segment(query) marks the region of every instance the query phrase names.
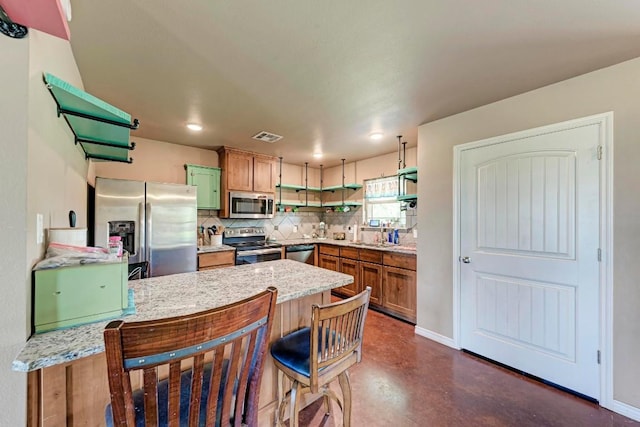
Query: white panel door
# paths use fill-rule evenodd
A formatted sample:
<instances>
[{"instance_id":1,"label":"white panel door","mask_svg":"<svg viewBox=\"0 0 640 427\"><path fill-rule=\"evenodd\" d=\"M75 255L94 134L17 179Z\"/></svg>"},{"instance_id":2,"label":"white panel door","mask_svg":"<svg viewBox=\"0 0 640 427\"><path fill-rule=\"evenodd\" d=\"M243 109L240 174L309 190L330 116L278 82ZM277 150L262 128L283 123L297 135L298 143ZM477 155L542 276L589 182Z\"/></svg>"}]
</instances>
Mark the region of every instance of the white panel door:
<instances>
[{"instance_id":1,"label":"white panel door","mask_svg":"<svg viewBox=\"0 0 640 427\"><path fill-rule=\"evenodd\" d=\"M463 151L461 155L460 217L461 257L460 269L461 313L460 343L463 348L596 399L599 399L599 372L597 358L599 338L599 264L597 256L599 245L599 164L597 150L600 143L600 125L592 124L536 135Z\"/></svg>"}]
</instances>

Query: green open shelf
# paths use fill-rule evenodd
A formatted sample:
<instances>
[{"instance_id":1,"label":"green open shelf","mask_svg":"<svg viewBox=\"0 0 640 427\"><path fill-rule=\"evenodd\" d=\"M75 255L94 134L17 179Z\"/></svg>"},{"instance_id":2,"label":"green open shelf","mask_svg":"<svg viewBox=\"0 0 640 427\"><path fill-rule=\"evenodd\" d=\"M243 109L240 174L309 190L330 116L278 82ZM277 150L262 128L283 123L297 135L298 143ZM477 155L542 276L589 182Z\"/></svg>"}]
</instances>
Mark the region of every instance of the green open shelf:
<instances>
[{"instance_id":1,"label":"green open shelf","mask_svg":"<svg viewBox=\"0 0 640 427\"><path fill-rule=\"evenodd\" d=\"M398 176L417 183L418 175L417 167L410 167L408 168L400 169L396 172Z\"/></svg>"},{"instance_id":2,"label":"green open shelf","mask_svg":"<svg viewBox=\"0 0 640 427\"><path fill-rule=\"evenodd\" d=\"M129 144L130 131L138 128L137 118L131 124L131 115L81 90L51 74L45 73L43 78L46 85L57 105L59 115L63 115L75 137L75 142L81 145L87 158L131 163L133 159L129 157L129 151L134 149L135 144Z\"/></svg>"},{"instance_id":3,"label":"green open shelf","mask_svg":"<svg viewBox=\"0 0 640 427\"><path fill-rule=\"evenodd\" d=\"M338 201L336 202L327 202L322 204L323 207L327 207L348 206L354 206L352 207L362 206L362 203L360 202L345 201L345 202Z\"/></svg>"},{"instance_id":4,"label":"green open shelf","mask_svg":"<svg viewBox=\"0 0 640 427\"><path fill-rule=\"evenodd\" d=\"M301 185L289 184L276 184L276 188L281 188L287 190L295 190L296 192L303 191L319 192L322 190L318 187L306 187Z\"/></svg>"},{"instance_id":5,"label":"green open shelf","mask_svg":"<svg viewBox=\"0 0 640 427\"><path fill-rule=\"evenodd\" d=\"M334 192L338 190L348 189L355 190L362 188L362 184L351 183L353 184L348 184L340 185L325 187L322 188L322 191L329 191Z\"/></svg>"},{"instance_id":6,"label":"green open shelf","mask_svg":"<svg viewBox=\"0 0 640 427\"><path fill-rule=\"evenodd\" d=\"M290 190L301 191L306 189L306 187L300 185L286 184L276 184L276 188L280 188Z\"/></svg>"}]
</instances>

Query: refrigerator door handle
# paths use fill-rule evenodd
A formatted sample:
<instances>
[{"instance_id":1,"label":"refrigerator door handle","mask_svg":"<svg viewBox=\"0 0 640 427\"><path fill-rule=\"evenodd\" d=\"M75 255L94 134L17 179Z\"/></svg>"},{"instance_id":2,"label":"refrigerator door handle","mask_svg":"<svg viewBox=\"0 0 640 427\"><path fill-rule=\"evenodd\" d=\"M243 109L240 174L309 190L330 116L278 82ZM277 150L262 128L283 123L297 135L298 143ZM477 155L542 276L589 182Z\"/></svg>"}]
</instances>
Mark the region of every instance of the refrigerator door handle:
<instances>
[{"instance_id":1,"label":"refrigerator door handle","mask_svg":"<svg viewBox=\"0 0 640 427\"><path fill-rule=\"evenodd\" d=\"M152 204L147 202L146 207L146 247L148 252L146 254L146 260L149 264L149 271L152 275L151 269L152 261L152 249L151 245L152 233Z\"/></svg>"},{"instance_id":2,"label":"refrigerator door handle","mask_svg":"<svg viewBox=\"0 0 640 427\"><path fill-rule=\"evenodd\" d=\"M140 261L146 261L146 255L145 251L146 243L145 226L144 228L145 220L145 214L144 203L140 202L138 208L138 221L137 228L138 234L137 250L140 255Z\"/></svg>"}]
</instances>

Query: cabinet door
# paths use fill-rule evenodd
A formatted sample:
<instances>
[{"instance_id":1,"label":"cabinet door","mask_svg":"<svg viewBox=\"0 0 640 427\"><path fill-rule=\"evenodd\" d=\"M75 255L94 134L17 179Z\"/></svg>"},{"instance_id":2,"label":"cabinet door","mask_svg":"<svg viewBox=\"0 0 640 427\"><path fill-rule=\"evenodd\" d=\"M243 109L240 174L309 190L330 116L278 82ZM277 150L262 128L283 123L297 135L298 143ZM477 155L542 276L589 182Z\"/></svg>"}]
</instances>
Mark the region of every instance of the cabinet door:
<instances>
[{"instance_id":1,"label":"cabinet door","mask_svg":"<svg viewBox=\"0 0 640 427\"><path fill-rule=\"evenodd\" d=\"M121 315L124 301L123 295L127 288L126 280L127 263L102 263L42 270L35 271L34 300L34 325L36 333L63 327L72 326Z\"/></svg>"},{"instance_id":2,"label":"cabinet door","mask_svg":"<svg viewBox=\"0 0 640 427\"><path fill-rule=\"evenodd\" d=\"M416 272L414 271L395 267L383 266L383 282L382 303L385 310L404 319L415 323L416 319Z\"/></svg>"},{"instance_id":3,"label":"cabinet door","mask_svg":"<svg viewBox=\"0 0 640 427\"><path fill-rule=\"evenodd\" d=\"M365 262L360 261L360 277L361 289L364 290L367 286L371 286L370 305L378 306L382 306L382 286L383 276L382 265Z\"/></svg>"},{"instance_id":4,"label":"cabinet door","mask_svg":"<svg viewBox=\"0 0 640 427\"><path fill-rule=\"evenodd\" d=\"M271 193L275 192L275 188L277 180L276 173L276 164L275 159L271 157L255 156L253 166L253 179L254 191L259 192L266 192Z\"/></svg>"},{"instance_id":5,"label":"cabinet door","mask_svg":"<svg viewBox=\"0 0 640 427\"><path fill-rule=\"evenodd\" d=\"M248 153L229 151L227 155L227 169L225 172L227 180L227 186L226 190L249 191L253 191L253 155Z\"/></svg>"},{"instance_id":6,"label":"cabinet door","mask_svg":"<svg viewBox=\"0 0 640 427\"><path fill-rule=\"evenodd\" d=\"M320 254L329 255L337 257L340 255L340 248L336 246L327 244L320 244L319 243L318 248Z\"/></svg>"},{"instance_id":7,"label":"cabinet door","mask_svg":"<svg viewBox=\"0 0 640 427\"><path fill-rule=\"evenodd\" d=\"M197 186L197 205L198 209L220 209L220 169L218 168L204 167L192 165L187 165L187 184Z\"/></svg>"},{"instance_id":8,"label":"cabinet door","mask_svg":"<svg viewBox=\"0 0 640 427\"><path fill-rule=\"evenodd\" d=\"M198 254L198 270L204 270L232 266L235 264L235 251L222 251L220 252L215 252Z\"/></svg>"},{"instance_id":9,"label":"cabinet door","mask_svg":"<svg viewBox=\"0 0 640 427\"><path fill-rule=\"evenodd\" d=\"M360 292L360 262L355 260L344 258L340 258L340 271L345 274L353 276L354 282L348 285L341 287L338 292L339 293L348 297L354 296Z\"/></svg>"},{"instance_id":10,"label":"cabinet door","mask_svg":"<svg viewBox=\"0 0 640 427\"><path fill-rule=\"evenodd\" d=\"M338 257L322 254L320 254L318 258L318 265L319 267L338 272L340 271L340 263Z\"/></svg>"}]
</instances>

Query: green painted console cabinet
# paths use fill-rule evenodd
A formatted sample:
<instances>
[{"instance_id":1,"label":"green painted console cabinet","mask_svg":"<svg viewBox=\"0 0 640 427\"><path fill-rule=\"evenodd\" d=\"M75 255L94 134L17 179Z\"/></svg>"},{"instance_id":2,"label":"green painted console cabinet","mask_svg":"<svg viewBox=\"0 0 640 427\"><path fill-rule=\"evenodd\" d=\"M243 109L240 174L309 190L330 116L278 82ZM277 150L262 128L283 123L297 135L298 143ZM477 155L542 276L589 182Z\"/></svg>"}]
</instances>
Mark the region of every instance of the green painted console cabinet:
<instances>
[{"instance_id":1,"label":"green painted console cabinet","mask_svg":"<svg viewBox=\"0 0 640 427\"><path fill-rule=\"evenodd\" d=\"M201 166L188 164L185 165L187 173L187 184L197 186L197 209L220 209L220 182L221 172L220 168Z\"/></svg>"},{"instance_id":2,"label":"green painted console cabinet","mask_svg":"<svg viewBox=\"0 0 640 427\"><path fill-rule=\"evenodd\" d=\"M128 306L128 260L126 256L121 261L110 263L98 263L39 270L34 271L34 290L33 294L34 302L33 319L34 329L36 333L78 325L120 316Z\"/></svg>"}]
</instances>

